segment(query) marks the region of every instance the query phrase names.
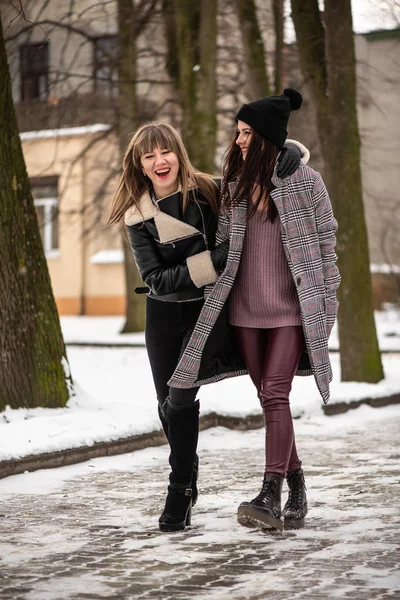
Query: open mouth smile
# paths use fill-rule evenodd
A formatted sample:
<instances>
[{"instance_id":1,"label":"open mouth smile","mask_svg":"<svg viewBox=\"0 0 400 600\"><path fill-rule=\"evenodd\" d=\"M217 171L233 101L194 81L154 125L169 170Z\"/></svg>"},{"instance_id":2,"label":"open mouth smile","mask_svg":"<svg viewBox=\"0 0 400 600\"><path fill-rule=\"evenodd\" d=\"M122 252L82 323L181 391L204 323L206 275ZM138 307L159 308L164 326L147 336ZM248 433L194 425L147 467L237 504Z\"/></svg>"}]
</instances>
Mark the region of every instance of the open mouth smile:
<instances>
[{"instance_id":1,"label":"open mouth smile","mask_svg":"<svg viewBox=\"0 0 400 600\"><path fill-rule=\"evenodd\" d=\"M170 168L165 168L167 169L161 169L157 171L155 171L156 176L161 179L166 179L168 176L171 170Z\"/></svg>"}]
</instances>

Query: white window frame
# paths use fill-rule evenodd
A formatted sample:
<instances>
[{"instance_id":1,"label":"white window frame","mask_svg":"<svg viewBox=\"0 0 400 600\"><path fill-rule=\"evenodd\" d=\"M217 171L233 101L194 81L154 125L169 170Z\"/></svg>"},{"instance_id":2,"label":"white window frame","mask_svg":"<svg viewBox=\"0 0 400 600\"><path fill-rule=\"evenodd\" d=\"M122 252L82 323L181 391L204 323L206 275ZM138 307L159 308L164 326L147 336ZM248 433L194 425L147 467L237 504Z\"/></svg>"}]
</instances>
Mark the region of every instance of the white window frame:
<instances>
[{"instance_id":1,"label":"white window frame","mask_svg":"<svg viewBox=\"0 0 400 600\"><path fill-rule=\"evenodd\" d=\"M59 248L53 248L52 245L53 223L52 214L52 207L57 206L58 208L59 202L58 198L41 198L33 200L35 207L44 206L44 228L43 245L46 258L55 258L60 256L60 252Z\"/></svg>"}]
</instances>

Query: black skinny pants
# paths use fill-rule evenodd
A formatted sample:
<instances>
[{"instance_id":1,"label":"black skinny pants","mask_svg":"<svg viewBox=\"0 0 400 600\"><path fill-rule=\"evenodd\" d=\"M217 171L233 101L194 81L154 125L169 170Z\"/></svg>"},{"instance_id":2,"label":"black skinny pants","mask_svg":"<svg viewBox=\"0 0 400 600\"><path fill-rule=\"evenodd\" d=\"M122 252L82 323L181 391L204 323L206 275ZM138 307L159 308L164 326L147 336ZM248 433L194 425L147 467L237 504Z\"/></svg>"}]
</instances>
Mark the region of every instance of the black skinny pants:
<instances>
[{"instance_id":1,"label":"black skinny pants","mask_svg":"<svg viewBox=\"0 0 400 600\"><path fill-rule=\"evenodd\" d=\"M239 327L235 327L238 343L251 378L258 391L258 395L263 411L266 431L265 444L266 463L264 472L273 473L285 477L288 470L295 470L301 468L301 462L297 454L289 398L292 382L300 360L305 344L302 326L290 326L271 329L263 329Z\"/></svg>"},{"instance_id":2,"label":"black skinny pants","mask_svg":"<svg viewBox=\"0 0 400 600\"><path fill-rule=\"evenodd\" d=\"M152 371L153 379L159 404L163 404L169 395L171 404L178 406L188 405L194 402L199 388L182 389L169 387L167 383L171 377L189 340L202 308L204 299L182 302L167 302L155 299L148 296L146 300L146 326L145 335L147 351Z\"/></svg>"}]
</instances>

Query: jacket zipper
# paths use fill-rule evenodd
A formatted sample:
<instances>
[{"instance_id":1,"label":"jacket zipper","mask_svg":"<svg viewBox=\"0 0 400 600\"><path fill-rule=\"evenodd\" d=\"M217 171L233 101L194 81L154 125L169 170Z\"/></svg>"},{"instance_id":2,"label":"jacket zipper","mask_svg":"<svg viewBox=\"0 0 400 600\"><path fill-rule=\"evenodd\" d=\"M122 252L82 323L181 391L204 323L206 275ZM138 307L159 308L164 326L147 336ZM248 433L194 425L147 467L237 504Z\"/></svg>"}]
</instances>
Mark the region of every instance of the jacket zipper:
<instances>
[{"instance_id":1,"label":"jacket zipper","mask_svg":"<svg viewBox=\"0 0 400 600\"><path fill-rule=\"evenodd\" d=\"M206 234L206 229L205 225L204 216L201 207L196 198L195 197L195 201L198 208L200 212L202 221L203 228L203 232L199 232L202 234L205 244L206 248L207 251L208 249L208 242Z\"/></svg>"}]
</instances>

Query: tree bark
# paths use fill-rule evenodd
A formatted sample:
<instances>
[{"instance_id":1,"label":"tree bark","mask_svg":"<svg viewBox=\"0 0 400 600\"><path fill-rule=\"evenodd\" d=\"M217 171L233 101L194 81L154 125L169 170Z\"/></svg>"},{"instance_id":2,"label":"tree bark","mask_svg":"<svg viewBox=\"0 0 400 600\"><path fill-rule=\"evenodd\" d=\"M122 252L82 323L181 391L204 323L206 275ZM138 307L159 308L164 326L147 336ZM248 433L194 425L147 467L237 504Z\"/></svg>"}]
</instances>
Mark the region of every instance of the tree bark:
<instances>
[{"instance_id":1,"label":"tree bark","mask_svg":"<svg viewBox=\"0 0 400 600\"><path fill-rule=\"evenodd\" d=\"M318 118L318 128L327 176L327 185L339 225L337 236L338 265L342 279L338 292L339 306L339 333L342 381L378 382L384 376L374 320L368 242L363 203L360 164L360 144L357 119L355 57L350 0L325 0L324 29L321 20L317 0L292 0L292 13L302 65L306 75L311 80Z\"/></svg>"},{"instance_id":2,"label":"tree bark","mask_svg":"<svg viewBox=\"0 0 400 600\"><path fill-rule=\"evenodd\" d=\"M236 0L236 8L238 16L243 45L245 52L248 75L248 80L250 84L252 99L254 100L271 94L267 72L267 63L262 36L259 27L256 6L254 0Z\"/></svg>"},{"instance_id":3,"label":"tree bark","mask_svg":"<svg viewBox=\"0 0 400 600\"><path fill-rule=\"evenodd\" d=\"M319 135L321 142L321 150L325 164L329 165L329 152L330 128L331 122L327 91L328 81L327 64L325 56L325 42L324 29L318 5L318 0L292 0L291 4L292 12L292 17L295 27L297 44L299 51L301 66L307 82L309 82L317 114L317 123ZM328 172L324 173L329 189L330 187L330 178Z\"/></svg>"},{"instance_id":4,"label":"tree bark","mask_svg":"<svg viewBox=\"0 0 400 600\"><path fill-rule=\"evenodd\" d=\"M283 80L283 57L284 35L284 0L273 0L274 27L275 35L275 59L274 80L275 94L278 95L282 94L283 88L282 82Z\"/></svg>"},{"instance_id":5,"label":"tree bark","mask_svg":"<svg viewBox=\"0 0 400 600\"><path fill-rule=\"evenodd\" d=\"M132 0L118 0L119 67L118 76L119 128L119 140L121 157L123 156L131 134L138 128L137 107L137 93L136 89L137 71L136 45L138 32L136 18L136 11ZM145 327L145 296L135 294L134 288L143 285L134 261L129 244L126 239L126 232L122 229L122 239L124 254L124 268L126 288L126 318L121 333L126 333L143 331Z\"/></svg>"},{"instance_id":6,"label":"tree bark","mask_svg":"<svg viewBox=\"0 0 400 600\"><path fill-rule=\"evenodd\" d=\"M167 9L165 22L166 26L166 38L168 46L167 61L168 72L176 84L182 109L182 136L193 164L201 171L213 173L215 168L215 157L217 122L216 117L216 68L217 0L204 0L200 3L186 0L165 0L164 5Z\"/></svg>"},{"instance_id":7,"label":"tree bark","mask_svg":"<svg viewBox=\"0 0 400 600\"><path fill-rule=\"evenodd\" d=\"M2 85L0 100L0 279L0 411L8 405L13 408L30 407L64 407L69 399L69 390L72 383L58 315L45 258L28 177L24 160L12 96L10 76L0 17L0 78Z\"/></svg>"},{"instance_id":8,"label":"tree bark","mask_svg":"<svg viewBox=\"0 0 400 600\"><path fill-rule=\"evenodd\" d=\"M337 219L340 224L337 246L342 283L339 289L339 331L340 345L343 350L341 360L342 379L347 382L352 380L374 382L381 380L384 376L377 338L374 317L368 239L364 212L360 163L360 143L357 120L355 54L350 0L325 0L326 45L329 68L328 88L332 126L330 130L330 166L332 174L331 189Z\"/></svg>"}]
</instances>

